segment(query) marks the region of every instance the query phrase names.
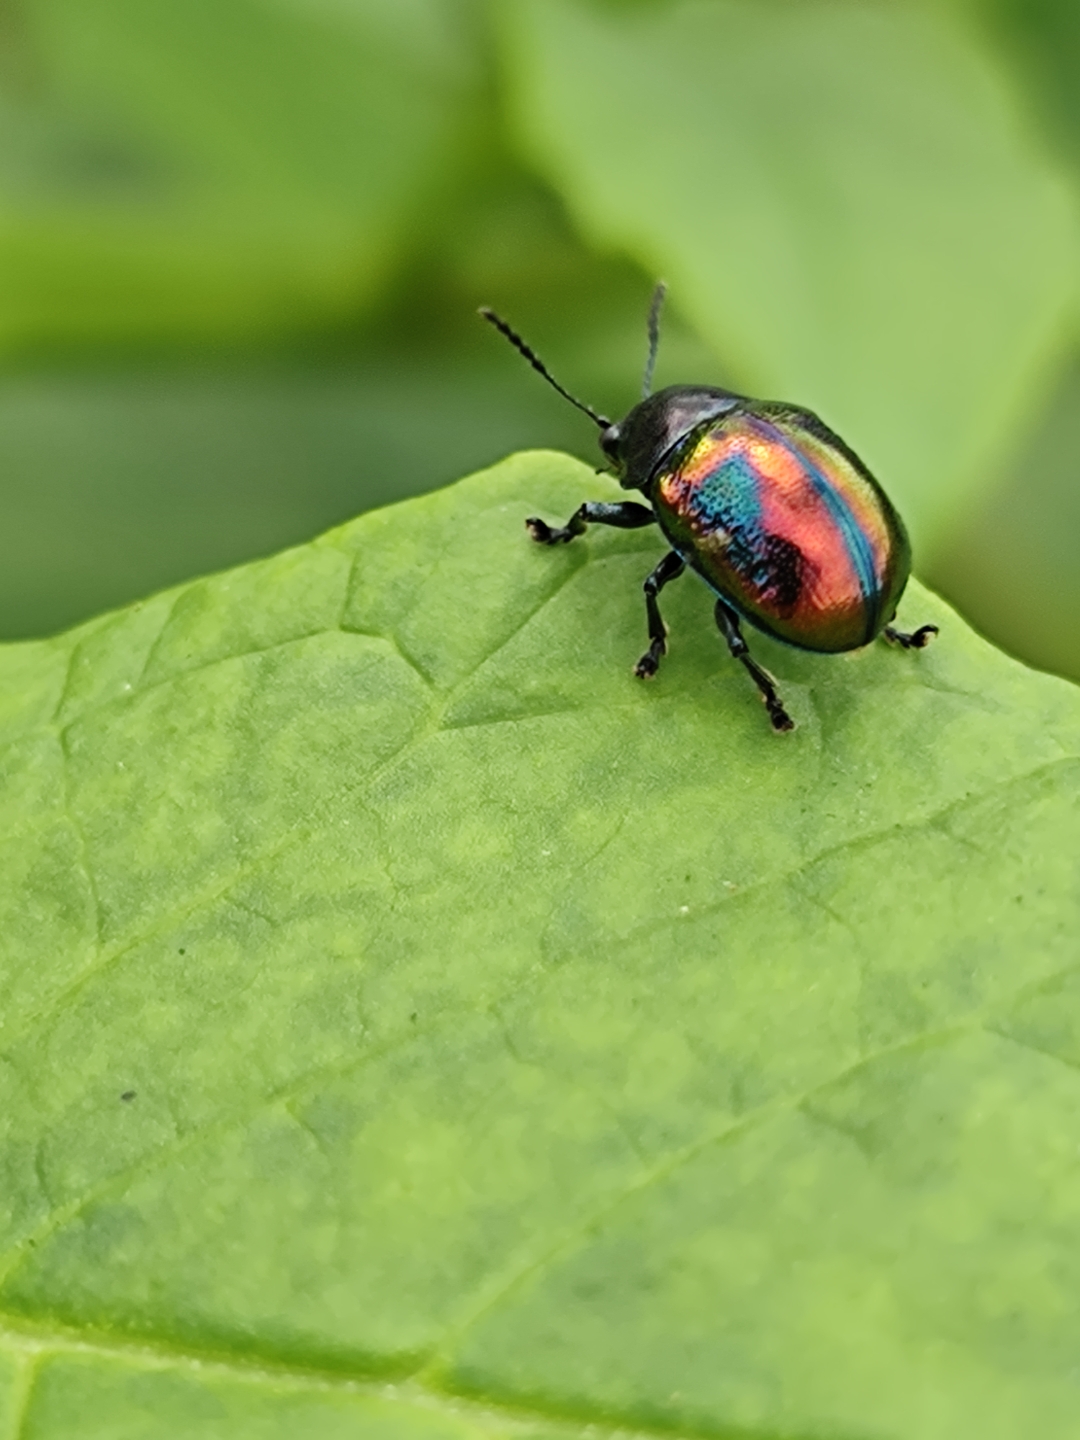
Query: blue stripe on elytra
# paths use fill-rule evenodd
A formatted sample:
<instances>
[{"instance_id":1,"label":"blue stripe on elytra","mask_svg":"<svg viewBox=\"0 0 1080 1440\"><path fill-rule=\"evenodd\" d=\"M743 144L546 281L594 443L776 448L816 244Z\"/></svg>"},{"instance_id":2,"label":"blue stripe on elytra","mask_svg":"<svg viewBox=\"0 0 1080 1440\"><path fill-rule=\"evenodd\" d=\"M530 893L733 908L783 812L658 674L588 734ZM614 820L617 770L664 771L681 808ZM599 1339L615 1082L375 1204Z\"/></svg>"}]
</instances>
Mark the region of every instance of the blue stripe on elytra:
<instances>
[{"instance_id":1,"label":"blue stripe on elytra","mask_svg":"<svg viewBox=\"0 0 1080 1440\"><path fill-rule=\"evenodd\" d=\"M816 467L808 455L791 442L778 428L756 416L746 416L752 425L768 433L770 439L775 439L800 464L813 481L815 489L840 529L849 557L857 576L865 605L869 606L878 589L872 545L860 528L846 501L825 474Z\"/></svg>"}]
</instances>

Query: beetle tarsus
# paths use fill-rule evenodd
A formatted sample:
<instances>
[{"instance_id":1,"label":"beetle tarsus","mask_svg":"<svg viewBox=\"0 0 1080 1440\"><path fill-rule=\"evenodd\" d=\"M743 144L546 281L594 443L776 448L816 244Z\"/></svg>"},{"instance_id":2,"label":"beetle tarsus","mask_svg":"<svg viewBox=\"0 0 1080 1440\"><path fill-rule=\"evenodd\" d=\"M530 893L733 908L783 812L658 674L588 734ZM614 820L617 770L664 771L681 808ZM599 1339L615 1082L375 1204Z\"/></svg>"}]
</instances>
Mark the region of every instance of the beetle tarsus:
<instances>
[{"instance_id":1,"label":"beetle tarsus","mask_svg":"<svg viewBox=\"0 0 1080 1440\"><path fill-rule=\"evenodd\" d=\"M525 522L526 527L535 542L551 546L558 543L566 543L573 537L573 533L567 527L556 529L549 526L541 519L537 517L528 517Z\"/></svg>"},{"instance_id":2,"label":"beetle tarsus","mask_svg":"<svg viewBox=\"0 0 1080 1440\"><path fill-rule=\"evenodd\" d=\"M639 659L634 668L634 673L637 678L646 679L653 679L658 671L660 659L666 652L666 644L663 638L652 640L648 651Z\"/></svg>"},{"instance_id":3,"label":"beetle tarsus","mask_svg":"<svg viewBox=\"0 0 1080 1440\"><path fill-rule=\"evenodd\" d=\"M793 730L795 726L794 722L778 701L770 705L766 702L771 722L774 730L781 733Z\"/></svg>"},{"instance_id":4,"label":"beetle tarsus","mask_svg":"<svg viewBox=\"0 0 1080 1440\"><path fill-rule=\"evenodd\" d=\"M887 641L899 645L905 649L923 649L935 635L939 633L939 628L932 624L927 624L910 633L902 632L891 626L886 626L883 633Z\"/></svg>"},{"instance_id":5,"label":"beetle tarsus","mask_svg":"<svg viewBox=\"0 0 1080 1440\"><path fill-rule=\"evenodd\" d=\"M773 677L753 660L748 651L739 657L755 681L768 712L773 729L780 733L790 731L795 728L794 722L785 709L776 690Z\"/></svg>"},{"instance_id":6,"label":"beetle tarsus","mask_svg":"<svg viewBox=\"0 0 1080 1440\"><path fill-rule=\"evenodd\" d=\"M524 523L534 541L548 545L567 543L572 539L584 534L589 524L599 524L628 529L638 528L655 523L656 517L651 508L635 502L583 502L562 528L553 528L538 517L528 517Z\"/></svg>"},{"instance_id":7,"label":"beetle tarsus","mask_svg":"<svg viewBox=\"0 0 1080 1440\"><path fill-rule=\"evenodd\" d=\"M721 599L717 599L715 610L716 622L727 643L731 655L744 665L757 687L768 712L773 729L780 733L793 730L795 725L779 697L773 677L754 660L742 635L737 613Z\"/></svg>"}]
</instances>

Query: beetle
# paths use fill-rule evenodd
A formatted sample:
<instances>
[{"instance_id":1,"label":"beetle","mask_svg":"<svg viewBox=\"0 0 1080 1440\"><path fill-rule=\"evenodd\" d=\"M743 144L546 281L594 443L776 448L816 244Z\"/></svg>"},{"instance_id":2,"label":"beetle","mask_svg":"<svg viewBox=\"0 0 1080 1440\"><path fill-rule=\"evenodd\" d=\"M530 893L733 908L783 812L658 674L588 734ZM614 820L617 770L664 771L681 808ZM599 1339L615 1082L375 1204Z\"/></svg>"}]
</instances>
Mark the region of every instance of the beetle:
<instances>
[{"instance_id":1,"label":"beetle","mask_svg":"<svg viewBox=\"0 0 1080 1440\"><path fill-rule=\"evenodd\" d=\"M908 634L891 626L910 572L911 546L903 522L878 482L854 451L813 412L793 404L758 400L710 385L676 385L651 393L659 336L659 318L666 287L661 283L654 292L648 319L648 353L640 402L617 424L570 394L507 322L486 306L479 311L562 396L600 427L599 445L623 489L639 490L649 503L584 502L561 528L534 516L524 522L534 541L548 546L568 543L595 523L630 529L657 523L671 547L644 581L649 647L633 669L638 678L653 678L667 649L667 631L657 603L661 590L689 566L716 592L715 620L729 650L751 675L776 732L794 729L772 676L753 659L741 629L742 619L779 640L810 652L839 653L862 647L880 636L906 649L922 649L938 629L929 623Z\"/></svg>"}]
</instances>

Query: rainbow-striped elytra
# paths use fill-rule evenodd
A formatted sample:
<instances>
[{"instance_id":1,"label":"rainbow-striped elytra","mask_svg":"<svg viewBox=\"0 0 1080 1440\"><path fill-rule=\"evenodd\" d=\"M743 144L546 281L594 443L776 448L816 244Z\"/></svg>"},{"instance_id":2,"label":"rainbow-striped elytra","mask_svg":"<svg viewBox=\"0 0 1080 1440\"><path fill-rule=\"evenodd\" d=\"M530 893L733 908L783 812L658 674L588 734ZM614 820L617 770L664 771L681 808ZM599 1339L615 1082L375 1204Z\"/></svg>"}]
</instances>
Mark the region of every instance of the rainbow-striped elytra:
<instances>
[{"instance_id":1,"label":"rainbow-striped elytra","mask_svg":"<svg viewBox=\"0 0 1080 1440\"><path fill-rule=\"evenodd\" d=\"M788 407L739 407L693 431L665 460L653 479L650 497L660 525L675 550L756 626L791 644L815 651L839 653L871 642L892 616L908 575L910 550L903 525L884 493L856 457L811 414Z\"/></svg>"},{"instance_id":2,"label":"rainbow-striped elytra","mask_svg":"<svg viewBox=\"0 0 1080 1440\"><path fill-rule=\"evenodd\" d=\"M481 311L553 386L601 427L600 444L623 488L640 490L650 504L584 502L563 527L554 528L535 516L525 521L534 540L549 545L568 542L594 522L631 529L657 522L672 548L644 581L650 647L634 667L639 678L653 677L666 650L666 632L656 600L661 588L689 565L715 590L715 618L732 654L749 670L777 731L794 728L771 677L751 656L740 627L740 617L778 639L807 650L834 653L858 648L881 636L907 649L923 647L938 628L928 624L906 634L890 626L910 572L910 545L902 521L877 481L850 447L811 411L790 404L760 401L715 387L680 385L649 394L658 341L658 320L665 289L656 288L649 316L649 349L642 399L619 424L610 421L565 391L516 332L490 310Z\"/></svg>"}]
</instances>

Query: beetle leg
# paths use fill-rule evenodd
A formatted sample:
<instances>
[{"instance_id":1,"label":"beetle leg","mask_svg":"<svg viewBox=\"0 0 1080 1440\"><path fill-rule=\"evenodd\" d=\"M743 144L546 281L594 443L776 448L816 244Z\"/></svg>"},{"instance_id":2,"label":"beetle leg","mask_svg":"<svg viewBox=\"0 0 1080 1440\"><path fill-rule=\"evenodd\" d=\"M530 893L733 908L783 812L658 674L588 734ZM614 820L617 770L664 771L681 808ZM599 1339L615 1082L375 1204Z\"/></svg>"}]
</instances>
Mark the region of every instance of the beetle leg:
<instances>
[{"instance_id":1,"label":"beetle leg","mask_svg":"<svg viewBox=\"0 0 1080 1440\"><path fill-rule=\"evenodd\" d=\"M533 539L539 543L550 545L569 542L572 538L584 534L588 524L603 524L621 528L639 528L656 522L656 517L653 511L646 506L633 502L584 502L570 518L564 527L554 529L537 517L527 517L525 524Z\"/></svg>"},{"instance_id":2,"label":"beetle leg","mask_svg":"<svg viewBox=\"0 0 1080 1440\"><path fill-rule=\"evenodd\" d=\"M737 613L721 599L717 599L715 610L716 622L727 643L731 655L743 664L755 682L768 711L773 728L778 731L791 731L795 725L784 708L771 676L755 662L742 635Z\"/></svg>"},{"instance_id":3,"label":"beetle leg","mask_svg":"<svg viewBox=\"0 0 1080 1440\"><path fill-rule=\"evenodd\" d=\"M933 635L939 634L937 625L929 624L920 627L912 633L901 632L887 625L882 632L885 639L890 642L901 646L905 649L920 649L926 647Z\"/></svg>"},{"instance_id":4,"label":"beetle leg","mask_svg":"<svg viewBox=\"0 0 1080 1440\"><path fill-rule=\"evenodd\" d=\"M659 611L657 596L666 583L682 574L685 568L685 561L674 551L669 551L645 580L643 587L645 596L650 647L637 663L633 672L640 678L651 678L657 673L660 657L666 653L666 637L667 631Z\"/></svg>"}]
</instances>

